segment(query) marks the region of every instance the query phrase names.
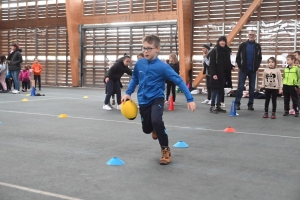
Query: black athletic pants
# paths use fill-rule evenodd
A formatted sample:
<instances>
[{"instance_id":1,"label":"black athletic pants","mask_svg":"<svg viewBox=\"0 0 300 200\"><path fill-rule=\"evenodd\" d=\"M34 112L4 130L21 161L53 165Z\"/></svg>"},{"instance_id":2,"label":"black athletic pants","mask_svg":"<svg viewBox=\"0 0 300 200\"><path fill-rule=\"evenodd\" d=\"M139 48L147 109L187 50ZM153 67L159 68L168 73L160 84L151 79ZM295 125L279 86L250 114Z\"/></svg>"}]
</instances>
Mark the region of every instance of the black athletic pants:
<instances>
[{"instance_id":1,"label":"black athletic pants","mask_svg":"<svg viewBox=\"0 0 300 200\"><path fill-rule=\"evenodd\" d=\"M105 105L108 105L110 101L110 99L113 94L117 94L117 104L120 105L121 103L121 90L119 80L117 81L109 80L106 84L107 93L106 96L105 101Z\"/></svg>"},{"instance_id":2,"label":"black athletic pants","mask_svg":"<svg viewBox=\"0 0 300 200\"><path fill-rule=\"evenodd\" d=\"M35 84L35 88L36 88L37 82L38 81L39 90L41 90L41 80L40 75L34 75Z\"/></svg>"},{"instance_id":3,"label":"black athletic pants","mask_svg":"<svg viewBox=\"0 0 300 200\"><path fill-rule=\"evenodd\" d=\"M290 98L292 98L293 106L293 110L294 108L295 112L299 112L298 97L298 93L297 91L299 90L296 90L295 86L291 86L283 85L284 104L284 108L285 112L289 112L290 108Z\"/></svg>"},{"instance_id":4,"label":"black athletic pants","mask_svg":"<svg viewBox=\"0 0 300 200\"><path fill-rule=\"evenodd\" d=\"M265 112L268 112L269 104L271 98L272 96L272 112L276 113L274 112L276 112L277 104L277 98L279 90L277 89L265 89Z\"/></svg>"},{"instance_id":5,"label":"black athletic pants","mask_svg":"<svg viewBox=\"0 0 300 200\"><path fill-rule=\"evenodd\" d=\"M175 102L176 96L175 88L176 89L175 87L177 86L171 81L167 81L167 88L166 97L166 101L170 100L169 99L170 93L172 89L172 92L173 102Z\"/></svg>"},{"instance_id":6,"label":"black athletic pants","mask_svg":"<svg viewBox=\"0 0 300 200\"><path fill-rule=\"evenodd\" d=\"M210 77L208 76L206 76L206 80L207 94L207 99L210 100L211 100L211 94L210 83L210 79L209 81Z\"/></svg>"},{"instance_id":7,"label":"black athletic pants","mask_svg":"<svg viewBox=\"0 0 300 200\"><path fill-rule=\"evenodd\" d=\"M162 147L166 147L169 145L168 138L162 117L163 116L164 104L164 98L158 98L153 101L151 105L146 106L140 105L140 112L142 124L142 128L144 133L148 134L152 133L154 129L158 137L159 142L161 146Z\"/></svg>"}]
</instances>

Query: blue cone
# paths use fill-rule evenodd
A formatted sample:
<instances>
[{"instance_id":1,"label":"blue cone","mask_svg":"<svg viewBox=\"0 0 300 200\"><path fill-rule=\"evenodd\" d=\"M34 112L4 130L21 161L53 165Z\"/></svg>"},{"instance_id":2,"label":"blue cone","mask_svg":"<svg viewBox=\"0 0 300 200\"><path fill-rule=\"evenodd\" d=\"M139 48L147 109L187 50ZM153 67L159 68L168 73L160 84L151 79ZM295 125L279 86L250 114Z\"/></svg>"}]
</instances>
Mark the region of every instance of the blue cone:
<instances>
[{"instance_id":1,"label":"blue cone","mask_svg":"<svg viewBox=\"0 0 300 200\"><path fill-rule=\"evenodd\" d=\"M230 116L232 117L236 117L237 116L236 109L236 105L234 100L233 99L230 111Z\"/></svg>"},{"instance_id":2,"label":"blue cone","mask_svg":"<svg viewBox=\"0 0 300 200\"><path fill-rule=\"evenodd\" d=\"M177 143L173 145L173 147L178 148L188 148L189 145L183 141L178 141Z\"/></svg>"},{"instance_id":3,"label":"blue cone","mask_svg":"<svg viewBox=\"0 0 300 200\"><path fill-rule=\"evenodd\" d=\"M125 164L122 160L117 157L114 157L112 158L108 161L106 163L107 165L114 166L119 166Z\"/></svg>"},{"instance_id":4,"label":"blue cone","mask_svg":"<svg viewBox=\"0 0 300 200\"><path fill-rule=\"evenodd\" d=\"M34 86L32 86L31 92L30 96L35 96L36 90Z\"/></svg>"},{"instance_id":5,"label":"blue cone","mask_svg":"<svg viewBox=\"0 0 300 200\"><path fill-rule=\"evenodd\" d=\"M1 125L3 123L1 122L0 122Z\"/></svg>"}]
</instances>

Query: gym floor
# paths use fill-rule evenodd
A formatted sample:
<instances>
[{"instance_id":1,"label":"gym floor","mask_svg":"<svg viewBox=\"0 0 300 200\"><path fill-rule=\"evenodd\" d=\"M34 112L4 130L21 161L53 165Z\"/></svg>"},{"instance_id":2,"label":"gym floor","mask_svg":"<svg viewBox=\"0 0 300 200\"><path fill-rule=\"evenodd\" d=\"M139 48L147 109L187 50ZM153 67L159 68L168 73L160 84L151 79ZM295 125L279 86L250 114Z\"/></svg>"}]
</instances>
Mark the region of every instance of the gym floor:
<instances>
[{"instance_id":1,"label":"gym floor","mask_svg":"<svg viewBox=\"0 0 300 200\"><path fill-rule=\"evenodd\" d=\"M209 113L209 106L201 103L207 96L202 94L194 95L197 108L194 113L188 111L184 95L178 93L174 112L169 110L165 105L164 119L169 137L173 162L166 166L159 165L160 149L158 142L142 132L139 115L134 121L126 120L118 110L107 111L101 110L105 95L103 89L76 88L44 88L41 92L44 96L37 97L25 96L26 93L16 94L0 94L0 200L56 200L60 199L105 200L137 200L177 199L198 200L231 200L236 199L251 200L300 200L300 158L300 146L299 119L293 116L283 117L283 98L278 98L278 106L277 119L262 119L264 100L255 100L254 111L248 111L246 106L248 99L242 99L241 109L238 117L230 117L229 112L233 97L226 97L226 113L214 114ZM105 163L113 157L118 157L126 163L121 166L109 166ZM186 142L190 148L175 148L171 146L180 140ZM222 132L227 127L234 127L235 133ZM61 114L69 115L66 119L57 118ZM132 98L136 101L136 93ZM22 102L25 97L28 102Z\"/></svg>"}]
</instances>

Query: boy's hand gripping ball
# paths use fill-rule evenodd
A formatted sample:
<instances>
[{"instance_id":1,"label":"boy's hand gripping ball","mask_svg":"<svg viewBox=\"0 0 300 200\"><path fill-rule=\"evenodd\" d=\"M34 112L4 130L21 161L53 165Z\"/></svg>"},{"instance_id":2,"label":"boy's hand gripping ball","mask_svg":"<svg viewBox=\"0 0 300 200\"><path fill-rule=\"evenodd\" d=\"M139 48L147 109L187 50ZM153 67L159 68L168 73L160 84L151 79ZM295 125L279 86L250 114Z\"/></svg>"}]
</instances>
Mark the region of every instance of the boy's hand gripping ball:
<instances>
[{"instance_id":1,"label":"boy's hand gripping ball","mask_svg":"<svg viewBox=\"0 0 300 200\"><path fill-rule=\"evenodd\" d=\"M124 117L130 120L134 120L136 117L138 113L138 108L136 104L133 100L127 100L121 104L121 112Z\"/></svg>"}]
</instances>

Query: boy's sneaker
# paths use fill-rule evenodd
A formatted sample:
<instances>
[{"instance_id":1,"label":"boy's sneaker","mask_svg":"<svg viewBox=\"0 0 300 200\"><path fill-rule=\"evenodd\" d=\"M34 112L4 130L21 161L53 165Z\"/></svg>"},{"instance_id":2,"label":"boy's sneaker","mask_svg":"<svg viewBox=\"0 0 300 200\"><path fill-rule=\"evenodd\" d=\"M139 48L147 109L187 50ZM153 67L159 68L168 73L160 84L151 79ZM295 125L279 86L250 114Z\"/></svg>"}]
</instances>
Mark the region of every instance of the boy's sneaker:
<instances>
[{"instance_id":1,"label":"boy's sneaker","mask_svg":"<svg viewBox=\"0 0 300 200\"><path fill-rule=\"evenodd\" d=\"M103 105L103 110L112 110L112 108L108 105Z\"/></svg>"},{"instance_id":2,"label":"boy's sneaker","mask_svg":"<svg viewBox=\"0 0 300 200\"><path fill-rule=\"evenodd\" d=\"M296 112L295 115L295 117L299 117L299 112Z\"/></svg>"},{"instance_id":3,"label":"boy's sneaker","mask_svg":"<svg viewBox=\"0 0 300 200\"><path fill-rule=\"evenodd\" d=\"M240 110L240 105L237 105L236 103L236 110Z\"/></svg>"},{"instance_id":4,"label":"boy's sneaker","mask_svg":"<svg viewBox=\"0 0 300 200\"><path fill-rule=\"evenodd\" d=\"M204 104L207 104L210 100L207 99L202 102L200 103Z\"/></svg>"},{"instance_id":5,"label":"boy's sneaker","mask_svg":"<svg viewBox=\"0 0 300 200\"><path fill-rule=\"evenodd\" d=\"M115 99L113 99L111 104L114 105L115 105Z\"/></svg>"},{"instance_id":6,"label":"boy's sneaker","mask_svg":"<svg viewBox=\"0 0 300 200\"><path fill-rule=\"evenodd\" d=\"M283 115L284 116L288 116L289 114L288 110L287 112L286 110Z\"/></svg>"},{"instance_id":7,"label":"boy's sneaker","mask_svg":"<svg viewBox=\"0 0 300 200\"><path fill-rule=\"evenodd\" d=\"M171 161L171 155L170 148L168 147L162 147L161 154L162 152L162 156L160 160L160 165L168 165Z\"/></svg>"},{"instance_id":8,"label":"boy's sneaker","mask_svg":"<svg viewBox=\"0 0 300 200\"><path fill-rule=\"evenodd\" d=\"M121 110L121 104L119 105L117 105L117 110Z\"/></svg>"},{"instance_id":9,"label":"boy's sneaker","mask_svg":"<svg viewBox=\"0 0 300 200\"><path fill-rule=\"evenodd\" d=\"M268 118L268 112L265 112L263 116L263 118Z\"/></svg>"},{"instance_id":10,"label":"boy's sneaker","mask_svg":"<svg viewBox=\"0 0 300 200\"><path fill-rule=\"evenodd\" d=\"M221 108L225 108L225 103L221 103Z\"/></svg>"},{"instance_id":11,"label":"boy's sneaker","mask_svg":"<svg viewBox=\"0 0 300 200\"><path fill-rule=\"evenodd\" d=\"M211 105L211 100L210 100L206 103L209 105Z\"/></svg>"},{"instance_id":12,"label":"boy's sneaker","mask_svg":"<svg viewBox=\"0 0 300 200\"><path fill-rule=\"evenodd\" d=\"M152 133L152 138L155 140L159 139L158 138L156 133L154 129Z\"/></svg>"},{"instance_id":13,"label":"boy's sneaker","mask_svg":"<svg viewBox=\"0 0 300 200\"><path fill-rule=\"evenodd\" d=\"M276 117L275 112L272 112L271 119L276 119Z\"/></svg>"}]
</instances>

